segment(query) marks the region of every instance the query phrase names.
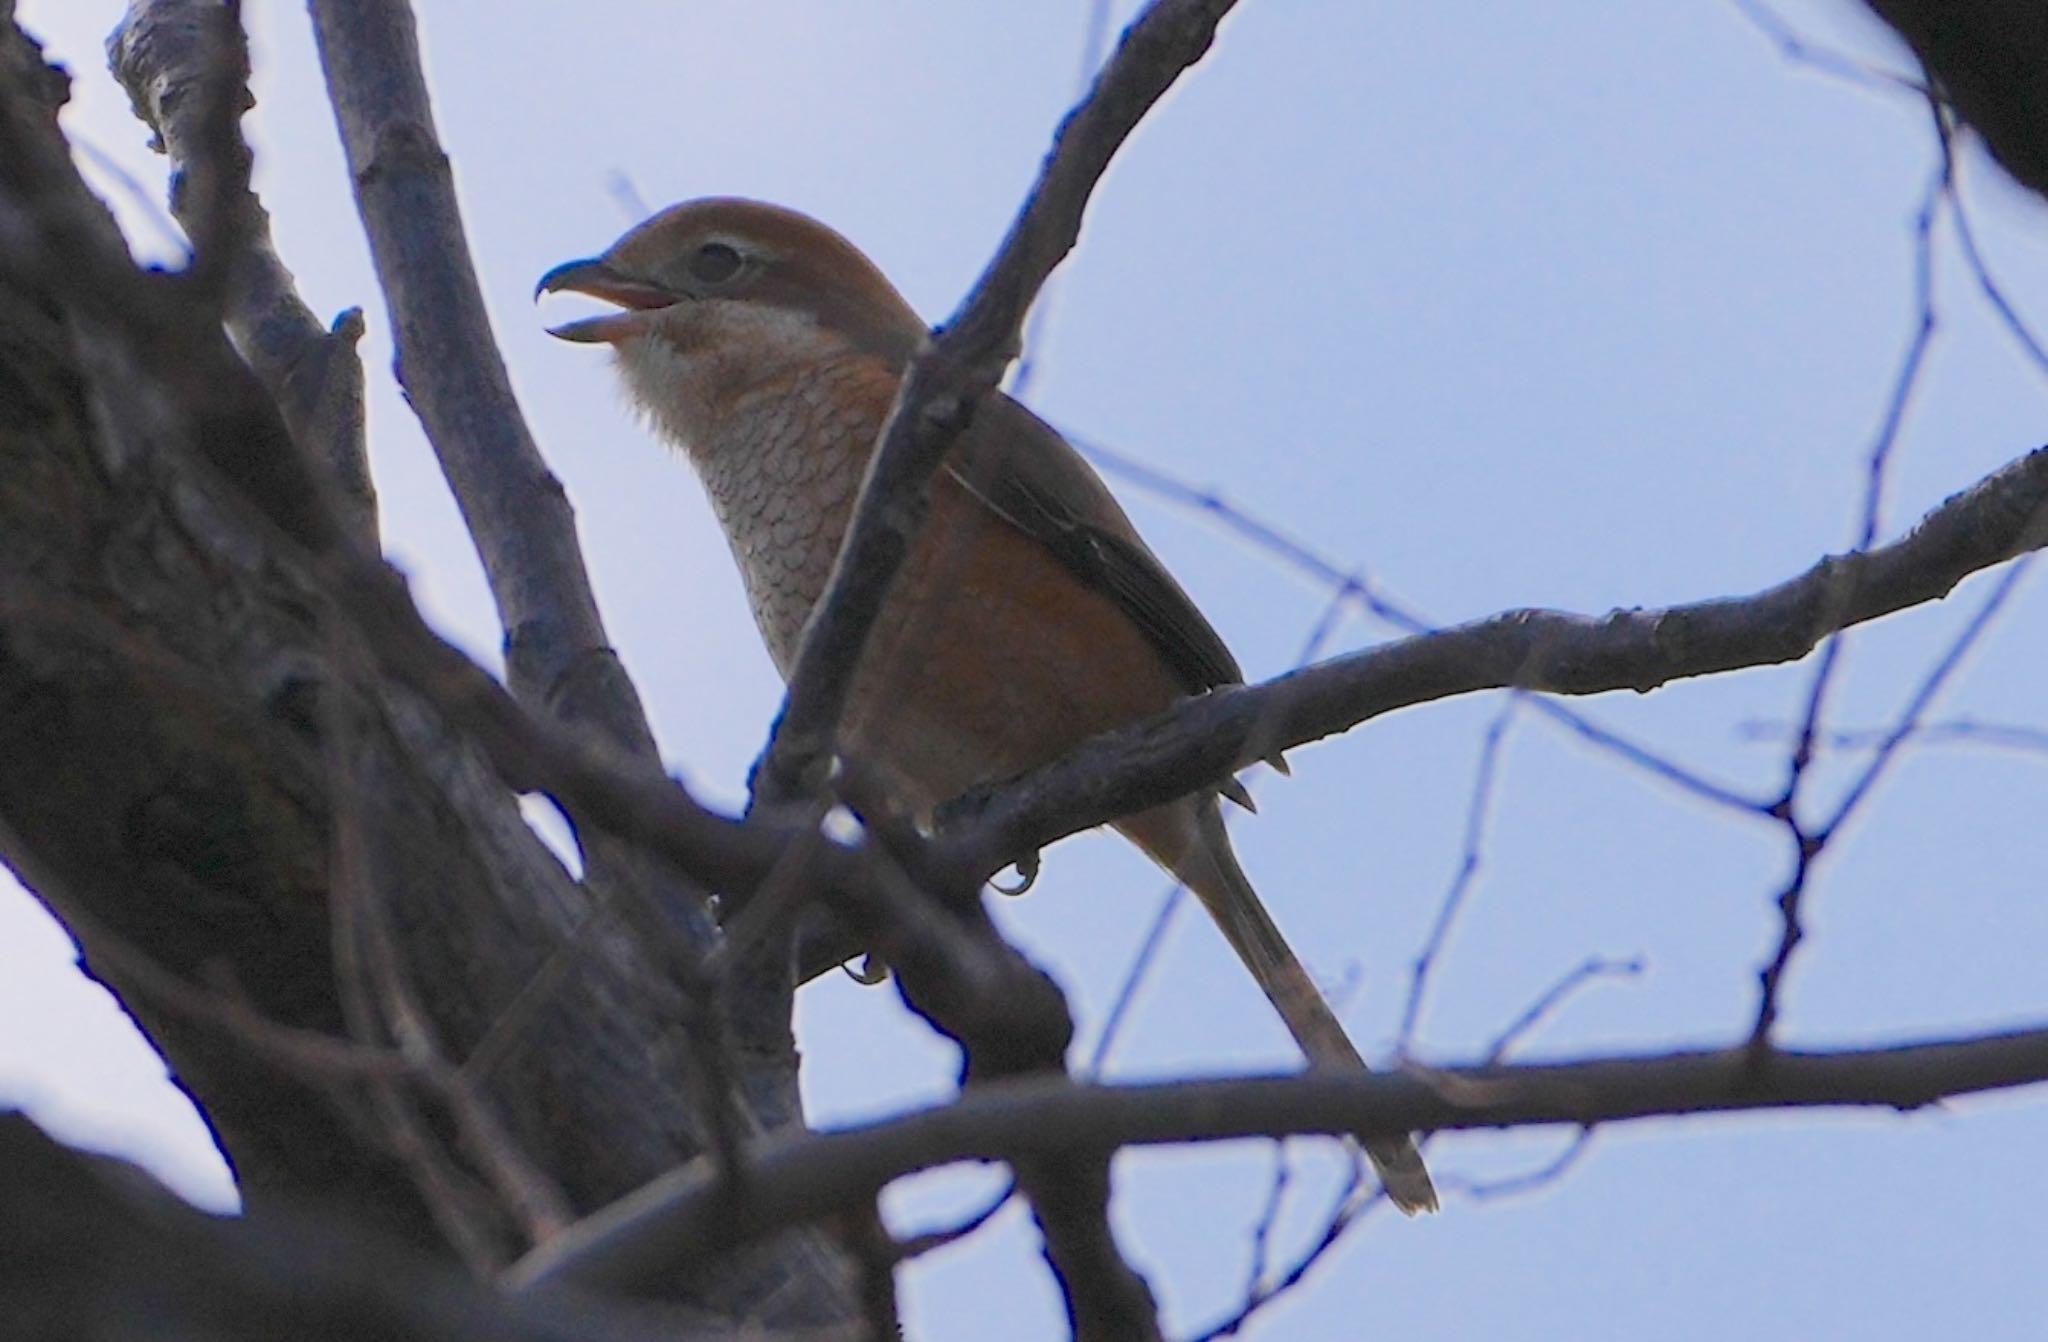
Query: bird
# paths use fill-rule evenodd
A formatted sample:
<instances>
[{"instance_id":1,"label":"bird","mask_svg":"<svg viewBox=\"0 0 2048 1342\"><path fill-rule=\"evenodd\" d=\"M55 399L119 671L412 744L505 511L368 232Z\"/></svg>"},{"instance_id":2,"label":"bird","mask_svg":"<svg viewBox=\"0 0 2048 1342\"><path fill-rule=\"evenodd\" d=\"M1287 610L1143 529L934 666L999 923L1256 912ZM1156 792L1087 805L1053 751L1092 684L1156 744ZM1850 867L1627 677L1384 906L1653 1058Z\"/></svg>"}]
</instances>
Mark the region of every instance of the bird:
<instances>
[{"instance_id":1,"label":"bird","mask_svg":"<svg viewBox=\"0 0 2048 1342\"><path fill-rule=\"evenodd\" d=\"M871 631L840 725L839 750L875 773L913 815L1057 758L1081 741L1244 677L1223 640L1144 541L1098 474L1058 431L1002 391L989 391L931 482L927 518ZM732 550L768 655L785 679L792 673L806 621L823 594L870 458L906 368L928 335L926 324L873 262L832 228L788 208L730 196L675 204L632 228L599 255L558 265L541 277L533 296L572 292L605 302L613 310L548 328L560 340L610 348L630 402L694 467ZM1113 823L1116 829L1196 895L1315 1068L1366 1070L1359 1053L1236 861L1218 799L1249 800L1235 779ZM1437 1208L1437 1193L1412 1137L1360 1139L1392 1203L1409 1214Z\"/></svg>"}]
</instances>

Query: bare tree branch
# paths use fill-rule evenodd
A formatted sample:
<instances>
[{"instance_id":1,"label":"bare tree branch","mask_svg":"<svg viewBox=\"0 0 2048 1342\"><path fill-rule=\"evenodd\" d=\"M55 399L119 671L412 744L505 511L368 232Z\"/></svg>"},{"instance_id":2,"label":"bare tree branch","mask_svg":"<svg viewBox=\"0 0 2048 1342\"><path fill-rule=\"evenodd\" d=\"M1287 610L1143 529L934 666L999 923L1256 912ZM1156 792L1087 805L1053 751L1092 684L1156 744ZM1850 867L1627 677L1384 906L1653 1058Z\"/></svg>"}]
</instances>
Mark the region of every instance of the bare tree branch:
<instances>
[{"instance_id":1,"label":"bare tree branch","mask_svg":"<svg viewBox=\"0 0 2048 1342\"><path fill-rule=\"evenodd\" d=\"M1790 871L1774 902L1780 913L1780 941L1770 961L1759 973L1759 1003L1752 1031L1753 1048L1767 1049L1778 1014L1779 995L1794 952L1805 937L1801 908L1815 865L1827 843L1827 835L1810 831L1801 808L1802 792L1814 758L1813 743L1824 726L1826 703L1848 643L1846 636L1827 638L1809 678L1800 728L1787 755L1784 787L1766 811L1786 836L1791 854ZM1908 410L1919 387L1937 327L1934 240L1942 206L1952 191L1951 157L1944 148L1938 168L1924 190L1914 221L1913 291L1915 300L1912 328L1864 466L1865 479L1857 551L1867 550L1875 541L1882 519L1889 464ZM1850 594L1846 588L1829 590L1827 617L1836 618ZM1942 134L1939 106L1930 99L1938 135Z\"/></svg>"},{"instance_id":2,"label":"bare tree branch","mask_svg":"<svg viewBox=\"0 0 2048 1342\"><path fill-rule=\"evenodd\" d=\"M19 1116L0 1117L0 1300L6 1301L8 1336L22 1339L175 1337L193 1342L228 1342L289 1337L298 1342L356 1342L366 1338L453 1342L829 1342L857 1342L855 1327L767 1331L701 1311L585 1299L510 1299L376 1235L287 1212L246 1218L218 1218L198 1212L131 1165L66 1150Z\"/></svg>"},{"instance_id":3,"label":"bare tree branch","mask_svg":"<svg viewBox=\"0 0 2048 1342\"><path fill-rule=\"evenodd\" d=\"M491 350L402 0L314 1L330 80L413 394L479 539L512 643L513 698L431 632L376 558L324 532L319 482L300 481L273 400L305 443L288 378L258 388L221 338L218 281L245 349L231 267L263 231L235 124L241 48L131 49L128 78L174 154L210 185L182 203L199 252L187 277L138 275L86 201L39 185L58 173L53 137L26 134L29 76L0 86L0 280L29 298L0 308L0 334L86 352L64 395L94 404L87 470L1 434L0 561L0 691L62 711L0 721L0 745L64 751L45 779L0 769L0 848L52 859L23 864L49 897L97 900L162 872L127 859L128 836L63 825L36 785L75 798L119 732L81 717L115 711L152 760L204 763L226 782L196 798L169 764L161 798L118 776L107 805L219 841L231 820L259 853L209 885L206 859L149 851L203 907L290 920L293 903L337 915L339 936L288 921L294 967L329 949L359 952L361 1034L397 1052L340 1044L331 984L256 982L248 997L267 1065L332 1060L332 1088L416 1087L432 1102L381 1134L420 1147L418 1184L478 1191L482 1245L507 1205L528 1239L657 1170L703 1155L528 1256L520 1281L664 1284L779 1229L813 1223L851 1251L854 1283L813 1272L810 1304L853 1301L879 1329L894 1326L892 1246L873 1233L873 1196L900 1174L963 1159L1009 1161L1037 1216L1080 1337L1156 1337L1157 1308L1109 1229L1110 1155L1123 1144L1266 1135L1605 1121L1651 1114L1826 1104L1898 1104L2048 1078L2048 1030L1859 1053L1785 1054L1762 1048L1533 1067L1482 1066L1353 1081L1317 1077L1111 1088L1076 1087L1062 1072L1072 1022L1057 988L994 933L974 887L980 876L1050 840L1394 708L1490 687L1584 694L1802 657L1830 633L1943 595L1965 576L2048 542L2048 448L1938 509L1910 538L1875 550L1878 456L1863 550L1753 597L1593 619L1515 611L1200 700L961 806L938 846L882 823L848 844L784 807L738 821L708 811L659 774L637 703L605 646L559 489L538 462ZM1072 244L1087 196L1123 137L1208 41L1229 3L1159 0L1069 123L1001 253L905 381L834 581L763 766L763 799L789 793L829 741L865 628L916 525L923 483L1011 355L1033 295ZM969 1085L958 1104L824 1137L764 1137L725 1117L725 1054L676 1060L703 1024L702 989L732 980L812 886L852 940L895 962L905 1000L964 1048ZM100 543L46 538L25 498L52 479L87 503L78 514L117 543L131 518L100 499L93 469L120 482L253 628L164 635L170 581L102 592ZM594 836L620 836L611 866L637 901L619 923L538 857L499 781L554 791ZM578 1046L664 1074L610 1093L661 1113L616 1114L576 1093ZM181 990L202 980L209 938L188 927L156 976ZM601 1127L619 1152L544 1150L550 1112ZM219 37L236 4L137 0L131 24L182 11ZM692 902L715 887L745 933L723 951ZM129 908L100 944L148 945L149 915ZM265 962L232 943L223 1001ZM1852 806L1919 716L1923 695L1849 799ZM104 607L73 612L47 569ZM787 1030L781 1007L748 1013L768 1037ZM287 313L296 340L319 337L304 310ZM106 680L82 690L61 678L79 665ZM236 1011L191 1011L218 1035ZM557 1012L534 1005L555 991L582 993ZM1517 1023L1531 1025L1588 967ZM338 1163L385 1173L350 1146ZM595 716L612 745L572 728ZM445 872L454 891L410 888ZM284 286L282 266L249 287Z\"/></svg>"},{"instance_id":4,"label":"bare tree branch","mask_svg":"<svg viewBox=\"0 0 2048 1342\"><path fill-rule=\"evenodd\" d=\"M1643 972L1644 965L1641 959L1616 960L1601 956L1591 956L1562 975L1532 1001L1498 1034L1486 1055L1486 1062L1500 1062L1525 1038L1543 1024L1559 1008L1587 985L1599 980L1636 976Z\"/></svg>"},{"instance_id":5,"label":"bare tree branch","mask_svg":"<svg viewBox=\"0 0 2048 1342\"><path fill-rule=\"evenodd\" d=\"M1604 1057L1565 1063L1481 1066L1353 1076L1332 1073L1119 1085L1024 1080L971 1089L953 1102L855 1128L772 1141L759 1151L746 1174L750 1198L738 1210L723 1202L703 1166L685 1167L634 1193L527 1256L508 1277L512 1285L617 1289L654 1272L712 1257L771 1229L855 1207L903 1175L963 1161L1028 1160L1041 1153L1290 1135L1442 1131L1559 1124L1579 1126L1682 1114L1838 1107L1880 1107L1908 1111L1964 1095L2048 1081L2048 1027L1924 1043L1838 1051L1773 1051L1760 1064L1746 1043L1722 1050Z\"/></svg>"},{"instance_id":6,"label":"bare tree branch","mask_svg":"<svg viewBox=\"0 0 2048 1342\"><path fill-rule=\"evenodd\" d=\"M1261 551L1327 588L1333 596L1317 634L1325 634L1340 607L1357 608L1404 634L1432 633L1440 626L1409 603L1393 595L1363 567L1345 568L1270 520L1258 517L1212 490L1195 487L1135 458L1067 433L1068 439L1098 466L1166 500L1209 516ZM1526 696L1535 711L1627 763L1720 806L1754 813L1762 804L1733 791L1568 706L1540 696ZM1300 658L1305 663L1320 655L1319 651ZM1312 637L1310 643L1320 649L1320 640Z\"/></svg>"},{"instance_id":7,"label":"bare tree branch","mask_svg":"<svg viewBox=\"0 0 2048 1342\"><path fill-rule=\"evenodd\" d=\"M1793 813L1794 799L1789 793L1783 806L1783 820L1794 841L1793 873L1776 900L1781 919L1780 941L1770 960L1759 972L1759 1003L1752 1031L1752 1047L1766 1047L1779 1014L1779 998L1795 950L1805 938L1801 906L1814 867L1847 820L1869 794L1968 651L1981 638L2025 574L2035 556L2030 554L2008 569L1918 687L1894 727L1827 818L1810 827ZM1810 721L1796 746L1801 758L1810 758L1814 732Z\"/></svg>"},{"instance_id":8,"label":"bare tree branch","mask_svg":"<svg viewBox=\"0 0 2048 1342\"><path fill-rule=\"evenodd\" d=\"M1124 1024L1135 1005L1139 991L1158 958L1168 932L1179 910L1187 901L1187 889L1177 881L1168 885L1159 897L1155 912L1123 975L1099 1033L1091 1048L1083 1075L1092 1079L1100 1077L1116 1044Z\"/></svg>"},{"instance_id":9,"label":"bare tree branch","mask_svg":"<svg viewBox=\"0 0 2048 1342\"><path fill-rule=\"evenodd\" d=\"M1049 275L1030 310L1022 331L1020 354L1011 379L1010 394L1019 401L1026 400L1035 375L1037 363L1043 356L1044 333L1053 310L1059 284ZM1109 33L1109 0L1090 0L1076 76L1075 98L1084 97L1099 74Z\"/></svg>"},{"instance_id":10,"label":"bare tree branch","mask_svg":"<svg viewBox=\"0 0 2048 1342\"><path fill-rule=\"evenodd\" d=\"M1300 1286L1314 1266L1326 1257L1353 1225L1376 1208L1387 1205L1383 1188L1376 1188L1361 1201L1360 1194L1367 1185L1363 1160L1354 1152L1350 1168L1318 1235L1281 1273L1269 1277L1260 1264L1242 1302L1230 1315L1193 1337L1190 1342L1211 1342L1219 1338L1236 1336L1259 1313Z\"/></svg>"},{"instance_id":11,"label":"bare tree branch","mask_svg":"<svg viewBox=\"0 0 2048 1342\"><path fill-rule=\"evenodd\" d=\"M432 986L433 1023L451 1065L463 1060L561 945L576 949L552 1009L462 1079L503 1109L508 1131L584 1211L699 1152L693 1072L678 1055L679 992L654 947L611 926L579 938L586 900L520 817L513 797L438 702L379 672L385 643L428 684L441 674L510 723L533 721L469 661L428 633L396 578L333 527L272 402L183 277L138 272L106 213L79 182L54 117L63 83L10 23L0 35L0 330L8 395L32 410L0 427L0 697L26 710L0 715L0 852L82 939L87 957L149 1031L214 1127L253 1213L287 1202L325 1204L443 1255L449 1246L414 1177L361 1101L369 1069L289 1076L217 1023L162 1007L98 959L94 928L148 952L178 980L214 982L287 1031L342 1036L328 916L332 799L319 757L325 705L346 704L370 760L357 775L373 881L394 892L408 975ZM828 1246L807 1231L726 1266L715 1281L668 1280L664 1287L774 1324L847 1318L846 1276ZM435 1122L421 1139L445 1144L450 1130Z\"/></svg>"},{"instance_id":12,"label":"bare tree branch","mask_svg":"<svg viewBox=\"0 0 2048 1342\"><path fill-rule=\"evenodd\" d=\"M1465 830L1458 869L1439 904L1438 912L1423 947L1412 964L1409 987L1397 1032L1396 1056L1409 1055L1433 971L1481 868L1487 826L1494 804L1502 749L1519 701L1511 696L1504 700L1484 735L1466 815Z\"/></svg>"},{"instance_id":13,"label":"bare tree branch","mask_svg":"<svg viewBox=\"0 0 2048 1342\"><path fill-rule=\"evenodd\" d=\"M874 619L926 513L925 485L958 434L966 428L979 398L994 387L1018 350L1022 324L1038 289L1075 243L1087 201L1115 151L1181 73L1204 55L1233 0L1156 0L1128 30L1091 91L1056 131L1054 147L1003 243L955 314L912 361L883 430L827 588L808 624L787 695L757 771L756 789L772 796L794 792L805 769L827 751Z\"/></svg>"},{"instance_id":14,"label":"bare tree branch","mask_svg":"<svg viewBox=\"0 0 2048 1342\"><path fill-rule=\"evenodd\" d=\"M214 87L229 80L236 100L246 98L246 82L233 76L247 58L238 30L221 0L134 0L108 41L109 62L140 116L156 133L158 147L171 158L173 211L191 236L206 232L202 210L236 221L223 243L234 249L224 262L227 281L222 316L238 348L275 398L295 439L330 469L343 518L360 545L376 544L376 503L364 445L363 372L354 348L363 331L359 309L350 309L324 330L296 291L295 280L273 248L268 214L247 184L247 149L231 121L224 141L216 121L221 97ZM238 172L215 160L226 156L240 161Z\"/></svg>"},{"instance_id":15,"label":"bare tree branch","mask_svg":"<svg viewBox=\"0 0 2048 1342\"><path fill-rule=\"evenodd\" d=\"M379 281L393 316L398 378L426 430L483 561L506 636L508 679L519 699L573 721L590 720L627 753L652 760L656 751L636 694L610 647L579 550L571 508L525 427L494 339L469 255L447 156L438 142L411 13L405 0L315 0L311 7L321 58Z\"/></svg>"},{"instance_id":16,"label":"bare tree branch","mask_svg":"<svg viewBox=\"0 0 2048 1342\"><path fill-rule=\"evenodd\" d=\"M1928 99L1942 158L1942 180L1962 256L1986 301L1990 303L2016 344L2024 351L2038 369L2048 372L2048 351L1995 276L1977 238L1968 207L1959 182L1961 168L1956 151L1956 136L1946 107L1936 98Z\"/></svg>"},{"instance_id":17,"label":"bare tree branch","mask_svg":"<svg viewBox=\"0 0 2048 1342\"><path fill-rule=\"evenodd\" d=\"M1475 1202L1519 1195L1555 1182L1573 1167L1591 1150L1595 1128L1579 1128L1554 1156L1531 1169L1501 1177L1478 1179L1454 1174L1444 1185Z\"/></svg>"},{"instance_id":18,"label":"bare tree branch","mask_svg":"<svg viewBox=\"0 0 2048 1342\"><path fill-rule=\"evenodd\" d=\"M2048 755L2048 728L2015 723L1989 722L1968 717L1924 724L1907 733L1906 740L1919 746L1957 745L2009 750L2029 754ZM1860 751L1884 748L1897 732L1896 727L1883 729L1845 729L1824 734L1817 745L1832 749ZM1760 721L1742 723L1743 735L1767 741L1781 738L1793 730L1782 724Z\"/></svg>"},{"instance_id":19,"label":"bare tree branch","mask_svg":"<svg viewBox=\"0 0 2048 1342\"><path fill-rule=\"evenodd\" d=\"M1629 688L1643 693L1674 680L1797 660L1833 632L1942 597L1967 576L2048 544L2048 447L2022 457L1946 501L1899 541L1867 551L1825 558L1800 576L1746 597L1714 599L1665 609L1615 611L1602 618L1545 610L1510 611L1468 624L1386 643L1254 686L1222 689L1085 744L1060 761L950 806L942 812L942 834L951 860L995 869L1064 835L1160 804L1280 751L1341 732L1386 712L1481 690L1511 688L1580 696Z\"/></svg>"},{"instance_id":20,"label":"bare tree branch","mask_svg":"<svg viewBox=\"0 0 2048 1342\"><path fill-rule=\"evenodd\" d=\"M522 704L576 726L586 723L633 761L658 758L637 693L610 645L590 588L566 497L538 454L514 400L469 258L448 162L435 133L410 7L403 0L333 3L311 5L321 55L378 275L394 319L399 378L424 425L482 558L506 633L508 682ZM586 884L656 938L687 982L701 977L685 963L706 953L717 939L709 918L709 890L684 874L701 868L652 855L610 832L610 810L571 790L557 790L585 853ZM786 955L770 946L721 984L732 1001L692 1043L713 1078L731 1072L763 1121L772 1127L800 1117ZM389 600L387 616L409 624L411 616ZM729 1048L734 1066L710 1055Z\"/></svg>"}]
</instances>

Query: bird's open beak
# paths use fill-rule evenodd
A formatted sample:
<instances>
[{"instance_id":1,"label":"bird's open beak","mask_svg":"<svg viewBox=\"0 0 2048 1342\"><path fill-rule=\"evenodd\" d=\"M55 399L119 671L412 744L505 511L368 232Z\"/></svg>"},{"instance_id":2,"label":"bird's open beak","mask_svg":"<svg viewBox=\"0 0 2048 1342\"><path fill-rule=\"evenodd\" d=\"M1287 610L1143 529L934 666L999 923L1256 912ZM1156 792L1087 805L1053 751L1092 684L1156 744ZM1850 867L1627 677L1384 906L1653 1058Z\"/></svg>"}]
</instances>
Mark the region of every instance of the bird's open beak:
<instances>
[{"instance_id":1,"label":"bird's open beak","mask_svg":"<svg viewBox=\"0 0 2048 1342\"><path fill-rule=\"evenodd\" d=\"M548 293L563 292L581 293L616 305L625 311L575 321L548 328L549 334L578 343L614 343L638 332L640 324L634 320L636 313L664 308L676 303L680 296L665 287L623 274L601 257L571 261L555 267L542 276L535 289L535 300Z\"/></svg>"}]
</instances>

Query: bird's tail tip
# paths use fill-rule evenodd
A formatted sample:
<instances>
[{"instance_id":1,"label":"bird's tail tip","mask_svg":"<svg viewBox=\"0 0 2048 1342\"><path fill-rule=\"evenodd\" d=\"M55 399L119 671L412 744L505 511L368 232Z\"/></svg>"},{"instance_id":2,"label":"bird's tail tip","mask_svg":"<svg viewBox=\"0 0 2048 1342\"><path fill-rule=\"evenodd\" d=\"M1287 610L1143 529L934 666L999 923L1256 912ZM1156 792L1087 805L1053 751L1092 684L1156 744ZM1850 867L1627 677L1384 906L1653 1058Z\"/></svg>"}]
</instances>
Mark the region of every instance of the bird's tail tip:
<instances>
[{"instance_id":1,"label":"bird's tail tip","mask_svg":"<svg viewBox=\"0 0 2048 1342\"><path fill-rule=\"evenodd\" d=\"M1408 1217L1440 1211L1439 1197L1419 1150L1411 1138L1403 1138L1396 1142L1374 1141L1366 1145L1366 1153L1391 1203Z\"/></svg>"}]
</instances>

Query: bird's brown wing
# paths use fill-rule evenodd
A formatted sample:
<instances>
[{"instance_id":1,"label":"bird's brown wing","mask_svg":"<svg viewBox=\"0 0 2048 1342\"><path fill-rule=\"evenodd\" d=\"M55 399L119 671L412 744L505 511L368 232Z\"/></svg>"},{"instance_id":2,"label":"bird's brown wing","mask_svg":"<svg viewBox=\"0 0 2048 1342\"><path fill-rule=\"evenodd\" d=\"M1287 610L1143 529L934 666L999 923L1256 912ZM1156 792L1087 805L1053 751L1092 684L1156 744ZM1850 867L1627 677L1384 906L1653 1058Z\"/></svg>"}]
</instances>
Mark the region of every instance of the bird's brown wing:
<instances>
[{"instance_id":1,"label":"bird's brown wing","mask_svg":"<svg viewBox=\"0 0 2048 1342\"><path fill-rule=\"evenodd\" d=\"M971 426L949 458L946 469L997 516L1042 543L1075 577L1114 600L1146 635L1190 695L1243 681L1241 670L1221 638L1144 542L1091 466L1050 426L1009 397L996 392L983 399Z\"/></svg>"}]
</instances>

